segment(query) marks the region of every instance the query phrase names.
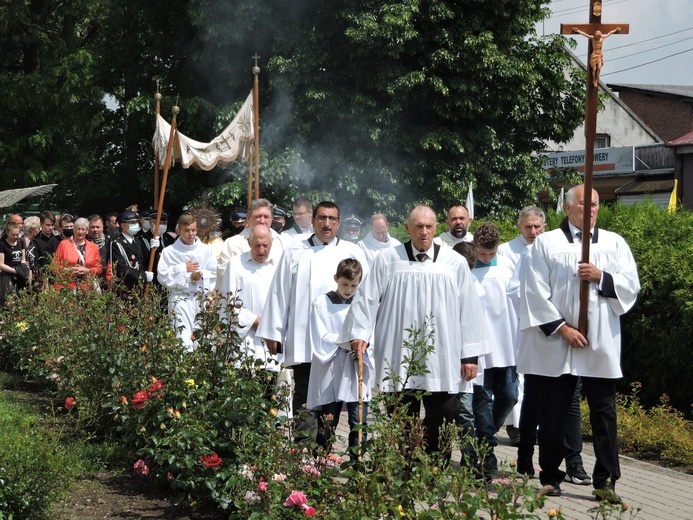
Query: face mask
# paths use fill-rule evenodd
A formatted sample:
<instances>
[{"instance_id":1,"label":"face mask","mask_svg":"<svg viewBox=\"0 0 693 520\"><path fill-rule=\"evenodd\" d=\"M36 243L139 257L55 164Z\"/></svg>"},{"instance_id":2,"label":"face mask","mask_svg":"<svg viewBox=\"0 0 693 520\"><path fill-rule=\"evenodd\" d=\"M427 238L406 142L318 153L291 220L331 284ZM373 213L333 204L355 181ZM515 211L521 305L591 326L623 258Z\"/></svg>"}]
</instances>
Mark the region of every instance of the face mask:
<instances>
[{"instance_id":1,"label":"face mask","mask_svg":"<svg viewBox=\"0 0 693 520\"><path fill-rule=\"evenodd\" d=\"M74 234L74 230L72 229L63 229L63 235L68 238L72 237Z\"/></svg>"},{"instance_id":2,"label":"face mask","mask_svg":"<svg viewBox=\"0 0 693 520\"><path fill-rule=\"evenodd\" d=\"M145 232L149 231L151 228L151 226L149 220L145 220L143 223L142 227Z\"/></svg>"},{"instance_id":3,"label":"face mask","mask_svg":"<svg viewBox=\"0 0 693 520\"><path fill-rule=\"evenodd\" d=\"M128 232L132 235L134 236L135 235L140 231L140 225L138 224L130 224L132 225L128 225Z\"/></svg>"},{"instance_id":4,"label":"face mask","mask_svg":"<svg viewBox=\"0 0 693 520\"><path fill-rule=\"evenodd\" d=\"M159 225L158 231L158 235L160 236L167 232L167 225Z\"/></svg>"}]
</instances>

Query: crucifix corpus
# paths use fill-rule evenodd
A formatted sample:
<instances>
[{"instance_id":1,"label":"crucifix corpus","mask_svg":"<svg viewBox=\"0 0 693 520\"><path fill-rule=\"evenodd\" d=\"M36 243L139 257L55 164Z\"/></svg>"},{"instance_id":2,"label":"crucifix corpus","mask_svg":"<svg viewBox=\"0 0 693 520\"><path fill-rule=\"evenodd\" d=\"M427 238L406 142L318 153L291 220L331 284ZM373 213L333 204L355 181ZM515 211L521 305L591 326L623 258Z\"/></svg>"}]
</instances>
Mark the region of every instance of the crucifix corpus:
<instances>
[{"instance_id":1,"label":"crucifix corpus","mask_svg":"<svg viewBox=\"0 0 693 520\"><path fill-rule=\"evenodd\" d=\"M629 24L601 24L602 0L590 0L589 24L561 24L561 34L578 34L588 38L588 61L590 65L587 69L586 94L585 135L586 140L585 147L584 196L583 219L583 232L586 237L582 244L582 262L589 262L590 241L587 237L587 233L591 229L590 216L590 210L592 203L593 177L594 143L595 139L598 105L598 96L599 76L603 63L603 43L605 39L613 34L629 34ZM587 310L589 291L589 281L582 281L580 288L580 307L578 329L585 337L587 333Z\"/></svg>"}]
</instances>

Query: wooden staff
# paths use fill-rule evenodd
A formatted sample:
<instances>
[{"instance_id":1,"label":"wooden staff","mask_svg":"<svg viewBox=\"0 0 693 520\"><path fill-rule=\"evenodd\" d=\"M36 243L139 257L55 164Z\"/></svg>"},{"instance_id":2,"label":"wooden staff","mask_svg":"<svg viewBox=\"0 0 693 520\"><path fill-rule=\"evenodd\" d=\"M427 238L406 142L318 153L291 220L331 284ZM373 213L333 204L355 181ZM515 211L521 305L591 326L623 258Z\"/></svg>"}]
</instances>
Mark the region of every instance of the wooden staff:
<instances>
[{"instance_id":1,"label":"wooden staff","mask_svg":"<svg viewBox=\"0 0 693 520\"><path fill-rule=\"evenodd\" d=\"M255 64L252 70L254 77L253 93L254 125L254 148L255 170L255 199L260 199L260 186L259 182L260 174L259 163L260 159L259 150L259 77L260 69L257 64L259 57L256 52L253 57Z\"/></svg>"},{"instance_id":2,"label":"wooden staff","mask_svg":"<svg viewBox=\"0 0 693 520\"><path fill-rule=\"evenodd\" d=\"M583 263L589 263L592 194L593 186L593 172L594 144L596 132L598 105L599 74L603 60L602 50L604 35L608 36L613 33L628 34L629 24L601 24L602 0L590 0L589 24L561 24L561 34L580 34L588 38L588 59L586 91L585 139L585 159L583 213L583 229L582 254L581 259ZM578 329L583 336L587 337L587 319L590 281L584 280L580 284L580 305L578 323ZM596 39L598 47L593 46Z\"/></svg>"},{"instance_id":3,"label":"wooden staff","mask_svg":"<svg viewBox=\"0 0 693 520\"><path fill-rule=\"evenodd\" d=\"M159 155L157 150L155 149L154 176L154 202L153 207L158 207L159 189L160 172L159 161ZM157 87L157 91L154 96L156 113L158 116L160 113L160 100L162 99L162 95L158 91L158 85Z\"/></svg>"},{"instance_id":4,"label":"wooden staff","mask_svg":"<svg viewBox=\"0 0 693 520\"><path fill-rule=\"evenodd\" d=\"M359 428L357 432L358 444L358 452L357 459L360 463L362 459L362 437L363 429L362 431L363 417L363 353L359 353L358 358L358 422Z\"/></svg>"},{"instance_id":5,"label":"wooden staff","mask_svg":"<svg viewBox=\"0 0 693 520\"><path fill-rule=\"evenodd\" d=\"M180 111L179 107L174 105L172 108L172 114L171 129L167 148L166 159L161 186L161 191L158 200L156 223L154 229L154 236L158 237L158 229L160 224L164 201L166 185L171 163L173 149L173 145L176 129L177 119L177 115ZM150 250L150 255L148 267L148 271L152 272L154 265L156 248L152 247ZM149 285L148 281L145 285L145 294L148 294Z\"/></svg>"},{"instance_id":6,"label":"wooden staff","mask_svg":"<svg viewBox=\"0 0 693 520\"><path fill-rule=\"evenodd\" d=\"M246 208L249 207L253 199L253 155L251 151L249 155L248 162L248 175L247 198L247 203Z\"/></svg>"}]
</instances>

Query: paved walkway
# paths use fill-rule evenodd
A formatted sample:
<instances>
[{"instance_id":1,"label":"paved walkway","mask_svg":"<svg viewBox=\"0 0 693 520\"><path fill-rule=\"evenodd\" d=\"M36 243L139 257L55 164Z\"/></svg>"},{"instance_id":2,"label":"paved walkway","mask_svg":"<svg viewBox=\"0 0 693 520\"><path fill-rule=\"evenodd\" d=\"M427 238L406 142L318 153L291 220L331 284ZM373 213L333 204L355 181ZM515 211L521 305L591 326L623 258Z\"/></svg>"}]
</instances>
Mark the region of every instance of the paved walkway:
<instances>
[{"instance_id":1,"label":"paved walkway","mask_svg":"<svg viewBox=\"0 0 693 520\"><path fill-rule=\"evenodd\" d=\"M636 518L644 520L667 520L672 519L693 520L693 476L622 456L621 461L622 478L618 481L617 492L631 509L622 516L623 519ZM565 482L561 484L562 497L548 498L544 510L562 507L565 518L571 520L596 519L595 512L588 512L597 505L591 494L594 488ZM507 468L516 458L516 448L509 446L504 430L498 434L499 445L495 451L500 467L504 464ZM337 433L339 449L344 449L348 432L346 412L343 411ZM590 473L595 461L592 445L585 442L582 456L585 468ZM537 455L539 451L535 451L534 460L538 476L531 480L539 488ZM452 459L460 460L458 455Z\"/></svg>"}]
</instances>

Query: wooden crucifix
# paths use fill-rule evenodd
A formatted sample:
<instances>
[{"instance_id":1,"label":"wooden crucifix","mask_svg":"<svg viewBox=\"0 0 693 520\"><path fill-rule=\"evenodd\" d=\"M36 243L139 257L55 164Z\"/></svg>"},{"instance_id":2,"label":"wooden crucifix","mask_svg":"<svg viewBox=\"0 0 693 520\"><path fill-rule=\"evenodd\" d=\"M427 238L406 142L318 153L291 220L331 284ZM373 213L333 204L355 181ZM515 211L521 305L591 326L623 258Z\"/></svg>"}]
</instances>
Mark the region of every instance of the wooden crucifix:
<instances>
[{"instance_id":1,"label":"wooden crucifix","mask_svg":"<svg viewBox=\"0 0 693 520\"><path fill-rule=\"evenodd\" d=\"M602 0L590 0L589 24L561 24L561 34L579 34L588 38L588 61L586 89L585 140L584 204L583 211L583 231L586 237L582 244L582 262L589 262L590 241L587 237L591 227L590 216L590 210L592 202L593 177L594 144L596 133L597 121L599 76L603 62L603 43L606 38L614 33L621 34L629 34L629 24L601 24ZM589 295L589 281L582 281L580 288L580 307L578 329L586 338L587 332L587 310Z\"/></svg>"}]
</instances>

